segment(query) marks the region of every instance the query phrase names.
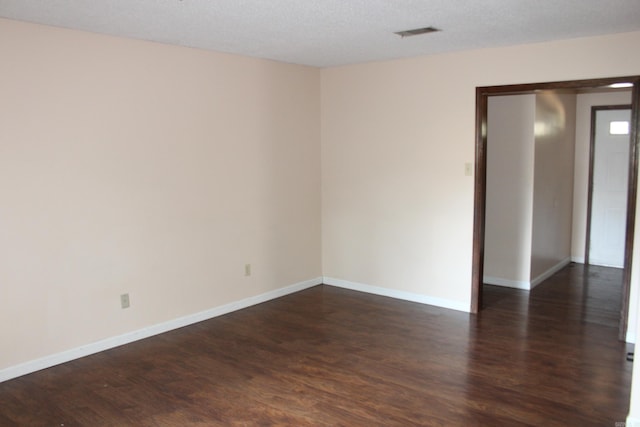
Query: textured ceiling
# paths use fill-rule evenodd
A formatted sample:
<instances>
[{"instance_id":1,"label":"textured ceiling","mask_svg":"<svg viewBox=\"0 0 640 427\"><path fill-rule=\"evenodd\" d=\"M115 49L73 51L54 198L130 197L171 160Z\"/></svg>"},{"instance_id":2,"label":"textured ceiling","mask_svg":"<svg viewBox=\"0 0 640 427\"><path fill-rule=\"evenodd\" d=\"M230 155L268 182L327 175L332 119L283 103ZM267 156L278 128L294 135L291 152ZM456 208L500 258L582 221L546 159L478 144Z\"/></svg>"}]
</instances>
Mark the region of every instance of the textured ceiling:
<instances>
[{"instance_id":1,"label":"textured ceiling","mask_svg":"<svg viewBox=\"0 0 640 427\"><path fill-rule=\"evenodd\" d=\"M314 0L0 0L0 17L88 31L271 59L292 63L323 67L415 56L445 52L624 32L640 30L640 0ZM421 36L401 38L393 32L433 25L443 31Z\"/></svg>"}]
</instances>

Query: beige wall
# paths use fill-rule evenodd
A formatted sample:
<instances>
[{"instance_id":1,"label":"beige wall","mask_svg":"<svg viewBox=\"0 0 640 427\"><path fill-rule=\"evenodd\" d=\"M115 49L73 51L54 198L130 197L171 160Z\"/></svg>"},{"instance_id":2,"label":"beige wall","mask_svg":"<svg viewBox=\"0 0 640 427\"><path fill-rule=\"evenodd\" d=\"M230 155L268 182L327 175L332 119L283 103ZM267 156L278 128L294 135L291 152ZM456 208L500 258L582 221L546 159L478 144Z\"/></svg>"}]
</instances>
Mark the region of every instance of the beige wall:
<instances>
[{"instance_id":1,"label":"beige wall","mask_svg":"<svg viewBox=\"0 0 640 427\"><path fill-rule=\"evenodd\" d=\"M533 131L536 113L536 94L521 95L492 96L488 98L487 153L487 177L485 235L484 282L498 285L529 289L531 262L535 140Z\"/></svg>"},{"instance_id":2,"label":"beige wall","mask_svg":"<svg viewBox=\"0 0 640 427\"><path fill-rule=\"evenodd\" d=\"M485 238L484 283L529 289L568 263L570 258L571 236L576 96L547 91L526 95L492 96L488 98L487 153L487 192Z\"/></svg>"},{"instance_id":3,"label":"beige wall","mask_svg":"<svg viewBox=\"0 0 640 427\"><path fill-rule=\"evenodd\" d=\"M473 177L465 176L464 164L474 160L475 87L640 74L640 57L632 54L640 41L640 32L449 54L321 70L0 20L0 53L3 62L0 89L0 192L3 199L0 229L0 318L3 347L12 349L0 353L1 368L321 275L431 296L468 306L470 301L473 210ZM129 291L133 305L128 311L118 308L118 294ZM242 278L246 262L253 263L253 277ZM322 254L320 250L320 217L322 221Z\"/></svg>"},{"instance_id":4,"label":"beige wall","mask_svg":"<svg viewBox=\"0 0 640 427\"><path fill-rule=\"evenodd\" d=\"M318 69L0 20L0 197L2 201L0 211L0 369L121 334L321 276L320 229L320 73ZM131 308L123 311L119 305L119 294L130 292ZM244 263L252 263L253 276L244 278Z\"/></svg>"},{"instance_id":5,"label":"beige wall","mask_svg":"<svg viewBox=\"0 0 640 427\"><path fill-rule=\"evenodd\" d=\"M322 195L323 274L327 276L355 282L431 296L468 305L470 301L473 212L473 178L464 175L464 163L474 160L475 89L479 86L582 79L640 74L640 56L630 54L640 41L640 32L448 54L326 69L322 71Z\"/></svg>"},{"instance_id":6,"label":"beige wall","mask_svg":"<svg viewBox=\"0 0 640 427\"><path fill-rule=\"evenodd\" d=\"M633 253L631 283L631 290L629 304L630 315L628 321L628 326L627 341L637 343L637 336L640 329L640 316L638 316L638 306L640 306L640 244L636 244L640 239L640 200L640 196L636 199L635 238ZM627 426L640 427L640 369L637 364L634 364L632 375L629 415L627 422Z\"/></svg>"},{"instance_id":7,"label":"beige wall","mask_svg":"<svg viewBox=\"0 0 640 427\"><path fill-rule=\"evenodd\" d=\"M575 262L584 263L586 240L586 230L588 187L591 120L591 108L594 106L631 104L631 90L611 92L578 94L577 98L575 164L574 179L572 245L572 258Z\"/></svg>"},{"instance_id":8,"label":"beige wall","mask_svg":"<svg viewBox=\"0 0 640 427\"><path fill-rule=\"evenodd\" d=\"M532 232L531 267L531 281L536 284L558 268L569 263L571 252L571 242L573 191L573 178L576 114L576 95L555 93L551 91L545 91L536 95L536 113Z\"/></svg>"}]
</instances>

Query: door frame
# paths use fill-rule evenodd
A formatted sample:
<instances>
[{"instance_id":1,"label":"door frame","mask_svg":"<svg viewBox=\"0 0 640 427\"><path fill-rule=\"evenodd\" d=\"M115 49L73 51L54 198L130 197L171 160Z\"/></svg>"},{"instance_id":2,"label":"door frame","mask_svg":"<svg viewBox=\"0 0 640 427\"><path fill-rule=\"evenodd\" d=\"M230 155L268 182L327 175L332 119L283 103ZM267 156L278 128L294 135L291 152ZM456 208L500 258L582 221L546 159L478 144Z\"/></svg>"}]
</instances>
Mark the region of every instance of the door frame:
<instances>
[{"instance_id":1,"label":"door frame","mask_svg":"<svg viewBox=\"0 0 640 427\"><path fill-rule=\"evenodd\" d=\"M625 104L623 105L613 105L591 106L590 126L589 163L588 180L587 207L585 241L584 264L588 266L590 258L590 246L592 210L594 171L595 155L596 123L596 114L600 111L623 110L631 110L631 104ZM630 158L629 160L629 166L633 165ZM627 211L628 213L629 206L627 206ZM631 144L631 139L629 143Z\"/></svg>"},{"instance_id":2,"label":"door frame","mask_svg":"<svg viewBox=\"0 0 640 427\"><path fill-rule=\"evenodd\" d=\"M640 136L640 76L624 76L607 78L494 86L476 87L475 173L474 194L474 219L472 257L471 312L478 313L482 306L482 293L484 262L487 156L487 110L489 96L532 93L543 90L573 90L603 88L616 83L633 83L631 108L630 157L628 196L622 302L619 336L624 341L627 329L631 275L632 255L635 220Z\"/></svg>"}]
</instances>

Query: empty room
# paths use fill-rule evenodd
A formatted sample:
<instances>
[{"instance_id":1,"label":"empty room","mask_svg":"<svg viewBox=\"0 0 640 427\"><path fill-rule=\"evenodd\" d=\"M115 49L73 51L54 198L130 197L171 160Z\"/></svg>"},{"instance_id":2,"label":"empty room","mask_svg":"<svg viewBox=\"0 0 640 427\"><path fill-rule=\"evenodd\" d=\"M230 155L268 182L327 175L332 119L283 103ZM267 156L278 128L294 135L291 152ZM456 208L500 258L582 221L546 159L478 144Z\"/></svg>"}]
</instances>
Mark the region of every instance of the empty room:
<instances>
[{"instance_id":1,"label":"empty room","mask_svg":"<svg viewBox=\"0 0 640 427\"><path fill-rule=\"evenodd\" d=\"M182 426L189 425L430 426L640 426L640 371L633 369L640 281L640 220L637 209L640 103L640 4L635 0L486 1L247 0L86 1L0 0L0 426ZM598 206L612 207L598 198L598 129L603 131L625 156L611 171L624 186L618 234L598 230ZM620 243L619 262L598 261L596 237ZM620 109L623 132L594 124L596 118Z\"/></svg>"}]
</instances>

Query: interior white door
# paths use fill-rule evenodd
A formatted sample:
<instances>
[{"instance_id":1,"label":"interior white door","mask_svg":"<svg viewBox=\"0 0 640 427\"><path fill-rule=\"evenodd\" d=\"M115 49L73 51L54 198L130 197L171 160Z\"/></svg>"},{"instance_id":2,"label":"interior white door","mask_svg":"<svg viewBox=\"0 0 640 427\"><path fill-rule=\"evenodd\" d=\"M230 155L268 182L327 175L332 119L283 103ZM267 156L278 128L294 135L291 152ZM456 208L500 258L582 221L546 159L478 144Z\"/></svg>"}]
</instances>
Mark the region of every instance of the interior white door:
<instances>
[{"instance_id":1,"label":"interior white door","mask_svg":"<svg viewBox=\"0 0 640 427\"><path fill-rule=\"evenodd\" d=\"M628 172L630 135L612 129L612 123L630 123L630 109L623 110L596 110L596 116L594 147L593 180L589 256L589 264L623 268L624 261L625 237L626 227Z\"/></svg>"}]
</instances>

